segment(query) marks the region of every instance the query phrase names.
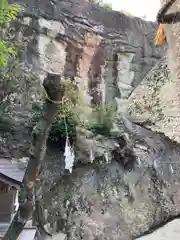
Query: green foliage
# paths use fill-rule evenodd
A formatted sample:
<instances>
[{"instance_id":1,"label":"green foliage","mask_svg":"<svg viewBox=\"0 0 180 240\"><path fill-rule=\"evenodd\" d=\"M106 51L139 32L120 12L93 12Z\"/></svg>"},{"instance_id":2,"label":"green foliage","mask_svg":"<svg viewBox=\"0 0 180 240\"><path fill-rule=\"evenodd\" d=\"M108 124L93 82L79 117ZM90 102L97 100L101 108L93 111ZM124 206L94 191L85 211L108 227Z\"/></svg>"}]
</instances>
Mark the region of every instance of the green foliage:
<instances>
[{"instance_id":1,"label":"green foliage","mask_svg":"<svg viewBox=\"0 0 180 240\"><path fill-rule=\"evenodd\" d=\"M56 119L52 125L52 127L49 135L49 139L53 142L57 142L61 140L62 138L66 137L66 126L67 124L67 128L68 134L70 138L74 138L76 135L76 127L79 126L85 128L86 128L91 131L95 134L100 134L106 136L110 136L110 129L111 131L113 124L114 119L115 121L115 114L113 111L111 106L102 104L98 106L93 108L93 115L90 121L89 119L86 124L85 124L79 120L77 109L70 99L67 101L62 103L59 109L59 113ZM34 103L33 106L33 112L32 121L33 125L35 125L43 115L44 110L43 108L43 104L41 103Z\"/></svg>"},{"instance_id":2,"label":"green foliage","mask_svg":"<svg viewBox=\"0 0 180 240\"><path fill-rule=\"evenodd\" d=\"M112 9L112 4L110 3L104 3L103 6L105 9Z\"/></svg>"},{"instance_id":3,"label":"green foliage","mask_svg":"<svg viewBox=\"0 0 180 240\"><path fill-rule=\"evenodd\" d=\"M67 126L67 131L70 138L73 138L76 134L76 126L81 125L81 122L78 116L78 107L81 103L81 98L78 90L75 84L69 79L65 79L64 83L65 85L65 95L59 107L59 113L52 125L52 127L49 135L49 139L53 142L57 142L61 140L62 138L66 137L66 128ZM32 107L32 124L35 125L43 115L44 110L43 107L43 103L34 103Z\"/></svg>"},{"instance_id":4,"label":"green foliage","mask_svg":"<svg viewBox=\"0 0 180 240\"><path fill-rule=\"evenodd\" d=\"M9 57L12 57L10 56L14 57L16 56L16 52L14 48L13 47L9 47L7 43L6 45L6 42L2 40L0 43L0 66L3 67L7 66L8 61Z\"/></svg>"},{"instance_id":5,"label":"green foliage","mask_svg":"<svg viewBox=\"0 0 180 240\"><path fill-rule=\"evenodd\" d=\"M65 85L65 95L59 107L59 113L52 125L52 127L49 136L49 140L55 143L59 142L61 139L66 137L66 125L68 134L71 139L76 136L76 127L78 126L84 128L86 128L91 131L95 134L100 134L105 136L109 136L112 128L113 122L115 119L115 114L113 108L109 105L103 105L103 104L93 107L92 116L85 122L82 121L79 116L82 111L83 107L84 107L82 98L81 93L77 88L77 86L69 79L65 79L64 83ZM32 109L32 125L34 126L43 116L44 111L42 102L34 103Z\"/></svg>"},{"instance_id":6,"label":"green foliage","mask_svg":"<svg viewBox=\"0 0 180 240\"><path fill-rule=\"evenodd\" d=\"M73 138L76 134L76 127L79 123L77 116L74 110L74 106L70 101L63 104L60 106L59 113L52 125L51 130L49 136L49 140L51 140L53 142L57 142L63 138L66 137L66 125L67 127L67 131L70 138ZM42 117L44 112L43 105L42 103L34 103L32 109L33 113L32 118L32 124L35 125L40 119Z\"/></svg>"},{"instance_id":7,"label":"green foliage","mask_svg":"<svg viewBox=\"0 0 180 240\"><path fill-rule=\"evenodd\" d=\"M7 101L9 97L14 92L18 94L18 92L21 93L22 91L22 87L24 86L21 86L23 81L26 81L26 85L29 84L30 80L32 82L35 77L32 72L31 72L26 69L25 68L23 63L21 63L19 59L10 59L7 64L7 67L2 69L1 68L0 75L0 103L1 105L5 98Z\"/></svg>"},{"instance_id":8,"label":"green foliage","mask_svg":"<svg viewBox=\"0 0 180 240\"><path fill-rule=\"evenodd\" d=\"M123 9L121 10L120 11L120 12L127 16L131 17L135 17L136 16L127 11Z\"/></svg>"},{"instance_id":9,"label":"green foliage","mask_svg":"<svg viewBox=\"0 0 180 240\"><path fill-rule=\"evenodd\" d=\"M70 138L72 138L76 136L76 126L81 125L81 122L78 116L78 107L81 103L80 95L78 94L79 92L75 84L69 79L65 79L64 83L65 85L65 95L59 107L59 113L55 121L52 125L52 126L49 137L53 142L57 142L62 138L66 137L66 130Z\"/></svg>"},{"instance_id":10,"label":"green foliage","mask_svg":"<svg viewBox=\"0 0 180 240\"><path fill-rule=\"evenodd\" d=\"M110 134L110 130L112 129L113 125L113 121L114 121L116 116L114 111L112 107L110 105L106 104L101 104L101 105L94 107L93 111L93 115L91 121L90 119L87 125L87 128L92 131L92 132L96 134L100 134L105 136L109 136Z\"/></svg>"},{"instance_id":11,"label":"green foliage","mask_svg":"<svg viewBox=\"0 0 180 240\"><path fill-rule=\"evenodd\" d=\"M67 127L68 136L71 138L72 138L76 136L76 125L77 127L80 123L80 122L75 111L74 110L74 106L70 101L66 103L62 105L61 105L58 116L57 115L56 120L52 125L52 126L49 137L53 142L57 142L62 138L66 137L66 125Z\"/></svg>"},{"instance_id":12,"label":"green foliage","mask_svg":"<svg viewBox=\"0 0 180 240\"><path fill-rule=\"evenodd\" d=\"M1 36L0 45L0 67L6 67L9 59L16 56L16 50L11 41L5 41L7 29L9 28L11 22L15 20L17 14L20 10L19 6L11 4L8 4L7 0L0 0L0 38Z\"/></svg>"},{"instance_id":13,"label":"green foliage","mask_svg":"<svg viewBox=\"0 0 180 240\"><path fill-rule=\"evenodd\" d=\"M9 5L7 0L1 0L0 3L0 26L3 27L7 28L10 23L16 19L17 12L18 14L20 10L20 9L18 5L10 4Z\"/></svg>"},{"instance_id":14,"label":"green foliage","mask_svg":"<svg viewBox=\"0 0 180 240\"><path fill-rule=\"evenodd\" d=\"M20 59L21 54L25 49L27 45L27 41L24 41L24 37L22 33L22 39L17 39L18 34L17 29L13 28L12 21L16 20L16 22L19 21L16 17L17 13L20 11L20 7L18 5L8 4L8 0L0 0L0 91L0 101L2 104L2 100L8 97L11 93L21 91L20 83L22 79L24 80L28 78L31 74L27 78L27 72L24 67Z\"/></svg>"},{"instance_id":15,"label":"green foliage","mask_svg":"<svg viewBox=\"0 0 180 240\"><path fill-rule=\"evenodd\" d=\"M89 0L89 2L96 4L104 8L105 9L112 9L112 4L110 3L106 3L101 0Z\"/></svg>"}]
</instances>

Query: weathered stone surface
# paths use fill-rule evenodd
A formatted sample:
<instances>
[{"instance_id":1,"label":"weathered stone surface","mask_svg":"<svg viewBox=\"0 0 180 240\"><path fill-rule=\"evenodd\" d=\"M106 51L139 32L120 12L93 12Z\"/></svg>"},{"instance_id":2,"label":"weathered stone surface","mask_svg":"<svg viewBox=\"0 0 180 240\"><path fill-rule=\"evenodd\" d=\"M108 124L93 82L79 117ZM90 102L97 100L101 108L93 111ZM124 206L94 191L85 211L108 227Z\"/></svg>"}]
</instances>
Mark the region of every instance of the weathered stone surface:
<instances>
[{"instance_id":1,"label":"weathered stone surface","mask_svg":"<svg viewBox=\"0 0 180 240\"><path fill-rule=\"evenodd\" d=\"M16 0L12 2L17 2L24 6L23 17L23 24L26 30L26 34L35 33L34 40L30 42L26 59L28 63L33 64L41 70L41 76L43 79L46 70L49 70L61 73L67 76L73 77L78 85L84 90L86 101L90 103L98 103L104 101L110 102L116 97L124 98L128 96L160 58L165 54L165 48L158 48L153 44L154 35L157 27L156 23L144 21L138 18L127 17L122 13L103 8L84 0L68 1L63 0L59 1L52 1L44 0L33 2Z\"/></svg>"},{"instance_id":2,"label":"weathered stone surface","mask_svg":"<svg viewBox=\"0 0 180 240\"><path fill-rule=\"evenodd\" d=\"M44 172L44 195L43 193L45 207L49 209L49 221L56 224L57 230L67 233L69 239L102 239L117 239L122 240L127 239L131 239L142 234L147 231L154 228L179 214L180 191L179 193L180 181L180 168L179 163L180 151L179 145L173 143L168 139L161 135L156 134L139 126L133 125L133 129L140 133L142 138L136 136L131 138L128 145L124 144L115 139L107 146L100 139L96 141L96 151L100 154L90 163L83 162L76 164L71 175L64 172L63 161L62 155L53 149L53 161L51 152L49 152ZM124 161L128 156L131 161L129 166L126 166ZM109 158L108 162L103 151L104 146ZM88 160L90 154L88 153L82 158ZM82 145L82 152L84 152L84 145ZM126 124L127 130L131 128ZM56 185L52 185L55 181ZM113 142L117 144L112 145ZM145 139L144 143L142 139Z\"/></svg>"},{"instance_id":3,"label":"weathered stone surface","mask_svg":"<svg viewBox=\"0 0 180 240\"><path fill-rule=\"evenodd\" d=\"M178 219L167 224L151 234L138 238L136 239L143 240L167 240L171 239L178 240L180 235L180 220Z\"/></svg>"},{"instance_id":4,"label":"weathered stone surface","mask_svg":"<svg viewBox=\"0 0 180 240\"><path fill-rule=\"evenodd\" d=\"M180 192L179 194L180 172L179 160L180 154L179 145L160 135L154 133L139 126L133 125L126 123L126 126L129 132L139 133L126 140L115 138L111 140L100 136L95 139L89 139L94 134L84 131L79 132L79 138L84 140L80 142L78 150L76 154L84 157L75 166L72 174L67 173L64 168L65 166L63 154L57 149L47 148L46 160L42 174L42 180L44 188L44 205L49 211L48 221L53 225L56 230L61 231L68 235L68 240L81 238L88 239L114 239L123 240L138 236L151 229L155 228L170 218L176 216L179 212ZM96 143L96 147L93 162L90 153L84 154L85 148L85 141L85 136L88 137L90 142ZM26 137L21 149L17 149L17 153L23 155L27 152L28 146L25 147ZM11 147L13 149L10 139L7 139L11 155ZM21 136L15 140L21 142ZM12 136L15 137L18 133L14 132ZM126 159L130 164L126 165ZM19 125L18 129L23 132ZM106 156L108 156L108 162Z\"/></svg>"},{"instance_id":5,"label":"weathered stone surface","mask_svg":"<svg viewBox=\"0 0 180 240\"><path fill-rule=\"evenodd\" d=\"M165 56L149 73L131 95L128 100L129 104L129 112L131 116L139 122L143 122L143 125L151 130L163 133L171 139L180 142L180 127L179 123L180 113L179 109L178 102L179 97L177 96L176 87L172 77L170 76L170 72L167 63L167 59Z\"/></svg>"}]
</instances>

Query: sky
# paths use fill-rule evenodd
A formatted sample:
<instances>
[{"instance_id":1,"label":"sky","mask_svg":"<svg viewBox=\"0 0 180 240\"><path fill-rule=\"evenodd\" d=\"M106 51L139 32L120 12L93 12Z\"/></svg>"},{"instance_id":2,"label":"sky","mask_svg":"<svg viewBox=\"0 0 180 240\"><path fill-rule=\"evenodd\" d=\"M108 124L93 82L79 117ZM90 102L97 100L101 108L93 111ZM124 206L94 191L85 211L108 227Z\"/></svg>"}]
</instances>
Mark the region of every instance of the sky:
<instances>
[{"instance_id":1,"label":"sky","mask_svg":"<svg viewBox=\"0 0 180 240\"><path fill-rule=\"evenodd\" d=\"M118 11L122 9L127 11L132 14L139 17L146 16L146 20L155 21L156 17L156 15L160 7L160 0L121 0L104 0L104 2L106 2L111 3L114 10L118 10Z\"/></svg>"}]
</instances>

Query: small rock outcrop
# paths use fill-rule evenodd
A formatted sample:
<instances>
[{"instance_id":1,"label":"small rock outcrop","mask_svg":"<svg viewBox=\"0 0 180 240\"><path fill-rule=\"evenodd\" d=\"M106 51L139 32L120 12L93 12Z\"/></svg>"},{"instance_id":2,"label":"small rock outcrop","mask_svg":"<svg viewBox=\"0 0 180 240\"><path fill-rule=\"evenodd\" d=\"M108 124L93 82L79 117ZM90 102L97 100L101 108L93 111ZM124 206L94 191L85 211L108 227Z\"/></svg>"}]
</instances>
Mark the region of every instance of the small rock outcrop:
<instances>
[{"instance_id":1,"label":"small rock outcrop","mask_svg":"<svg viewBox=\"0 0 180 240\"><path fill-rule=\"evenodd\" d=\"M163 57L157 64L149 73L140 84L133 92L128 100L129 105L128 110L129 114L137 121L143 123L143 127L144 126L156 132L160 132L164 134L171 139L175 141L180 142L179 135L180 128L179 123L179 115L178 98L176 90L176 86L173 79L170 75L170 71L168 65L167 57Z\"/></svg>"}]
</instances>

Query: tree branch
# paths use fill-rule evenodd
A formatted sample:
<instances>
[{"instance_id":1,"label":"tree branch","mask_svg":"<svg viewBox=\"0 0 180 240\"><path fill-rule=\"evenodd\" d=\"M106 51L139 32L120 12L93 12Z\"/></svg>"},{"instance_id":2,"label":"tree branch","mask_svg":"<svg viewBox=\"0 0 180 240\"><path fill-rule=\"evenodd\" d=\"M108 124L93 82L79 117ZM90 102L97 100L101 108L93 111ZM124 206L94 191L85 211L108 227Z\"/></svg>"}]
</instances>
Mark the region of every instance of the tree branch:
<instances>
[{"instance_id":1,"label":"tree branch","mask_svg":"<svg viewBox=\"0 0 180 240\"><path fill-rule=\"evenodd\" d=\"M54 121L56 116L58 112L58 104L62 99L64 95L65 87L61 80L60 74L48 73L47 77L44 80L43 85L46 91L48 97L45 102L44 106L46 110L44 116L37 124L33 130L32 137L32 142L30 150L30 157L25 175L23 181L19 197L19 207L17 212L8 230L2 240L17 240L17 239L24 227L26 223L32 216L34 208L34 187L36 183L36 178L39 174L40 170L46 151L46 142L48 137L52 122Z\"/></svg>"}]
</instances>

